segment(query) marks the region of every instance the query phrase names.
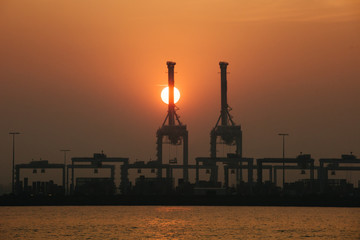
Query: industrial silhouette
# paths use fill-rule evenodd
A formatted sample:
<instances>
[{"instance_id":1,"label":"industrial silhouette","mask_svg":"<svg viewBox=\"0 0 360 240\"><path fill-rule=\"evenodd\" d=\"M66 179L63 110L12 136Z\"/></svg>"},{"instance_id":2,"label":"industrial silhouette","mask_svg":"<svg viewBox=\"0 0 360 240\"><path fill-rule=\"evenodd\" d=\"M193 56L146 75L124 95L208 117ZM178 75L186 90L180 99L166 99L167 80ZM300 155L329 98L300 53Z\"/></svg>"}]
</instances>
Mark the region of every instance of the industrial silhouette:
<instances>
[{"instance_id":1,"label":"industrial silhouette","mask_svg":"<svg viewBox=\"0 0 360 240\"><path fill-rule=\"evenodd\" d=\"M242 133L240 125L236 125L230 114L230 108L227 101L227 62L219 62L221 73L221 106L220 115L214 127L210 133L210 157L196 157L194 166L188 163L188 132L186 126L179 119L174 101L174 72L175 62L167 62L169 95L168 111L162 126L156 131L157 159L146 163L142 160L131 163L128 158L118 157L108 157L103 153L97 153L90 157L75 157L71 159L71 164L52 164L47 161L33 161L27 164L16 164L15 169L15 181L12 192L16 195L34 196L39 195L53 196L68 195L85 195L89 196L98 195L102 196L115 194L126 195L232 195L250 196L286 194L298 196L317 194L327 194L360 196L359 185L357 189L344 179L329 179L328 174L335 175L337 171L360 171L360 160L353 155L343 155L339 158L327 159L319 159L319 166L315 166L314 159L308 154L301 154L295 158L266 158L256 159L243 157L242 144ZM21 169L33 169L33 174L44 172L48 169L58 169L62 171L62 186L56 185L53 180L29 183L28 176L20 180ZM302 175L309 173L307 178L291 183L283 182L282 186L277 183L277 176L280 169L285 177L285 170L299 170ZM163 144L177 145L182 146L182 159L164 159ZM92 169L94 174L98 174L99 169L110 169L110 177L76 177L76 169ZM235 146L235 152L221 157L217 156L217 144ZM182 176L176 184L173 171L178 169L182 170ZM231 175L235 175L236 183L232 185L228 184ZM131 182L129 178L130 174L136 175L135 181ZM195 179L189 179L189 172L195 173ZM223 172L223 180L219 181L219 171ZM265 170L267 179L263 178ZM120 182L117 186L114 182ZM253 179L256 174L256 181Z\"/></svg>"}]
</instances>

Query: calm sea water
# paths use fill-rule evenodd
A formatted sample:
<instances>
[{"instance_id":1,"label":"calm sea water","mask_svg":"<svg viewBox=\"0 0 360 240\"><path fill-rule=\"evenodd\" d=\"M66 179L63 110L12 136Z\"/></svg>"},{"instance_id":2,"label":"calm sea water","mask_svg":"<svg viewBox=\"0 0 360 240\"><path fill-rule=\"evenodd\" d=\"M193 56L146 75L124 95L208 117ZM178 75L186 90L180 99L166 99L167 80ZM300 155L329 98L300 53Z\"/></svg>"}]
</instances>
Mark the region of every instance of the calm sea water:
<instances>
[{"instance_id":1,"label":"calm sea water","mask_svg":"<svg viewBox=\"0 0 360 240\"><path fill-rule=\"evenodd\" d=\"M0 240L20 239L24 240L39 239L143 239L352 239L360 239L360 208L325 208L291 207L211 207L139 206L76 206L72 207L0 207Z\"/></svg>"}]
</instances>

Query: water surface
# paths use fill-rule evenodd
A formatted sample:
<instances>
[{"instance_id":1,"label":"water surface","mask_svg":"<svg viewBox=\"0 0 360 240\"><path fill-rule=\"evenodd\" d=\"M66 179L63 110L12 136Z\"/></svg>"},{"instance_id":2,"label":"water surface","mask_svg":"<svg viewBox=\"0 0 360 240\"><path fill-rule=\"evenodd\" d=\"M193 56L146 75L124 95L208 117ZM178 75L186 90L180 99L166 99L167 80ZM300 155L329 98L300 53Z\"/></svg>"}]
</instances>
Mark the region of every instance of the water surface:
<instances>
[{"instance_id":1,"label":"water surface","mask_svg":"<svg viewBox=\"0 0 360 240\"><path fill-rule=\"evenodd\" d=\"M211 207L139 206L77 206L71 207L0 207L0 240L6 240L19 239L23 240L40 239L111 239L115 240L122 239L352 239L360 239L360 208L326 208L304 207Z\"/></svg>"}]
</instances>

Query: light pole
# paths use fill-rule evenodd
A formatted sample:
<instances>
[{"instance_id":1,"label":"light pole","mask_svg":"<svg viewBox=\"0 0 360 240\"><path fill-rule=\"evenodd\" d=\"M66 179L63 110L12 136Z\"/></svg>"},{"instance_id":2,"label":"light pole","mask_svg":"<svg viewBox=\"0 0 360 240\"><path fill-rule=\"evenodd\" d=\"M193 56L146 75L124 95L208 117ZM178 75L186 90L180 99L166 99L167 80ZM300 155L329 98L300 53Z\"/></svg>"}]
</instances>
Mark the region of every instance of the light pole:
<instances>
[{"instance_id":1,"label":"light pole","mask_svg":"<svg viewBox=\"0 0 360 240\"><path fill-rule=\"evenodd\" d=\"M283 189L284 191L285 179L285 136L289 136L289 134L285 133L280 133L277 135L282 136L283 144L283 150L282 148L283 152L282 156L283 158Z\"/></svg>"},{"instance_id":2,"label":"light pole","mask_svg":"<svg viewBox=\"0 0 360 240\"><path fill-rule=\"evenodd\" d=\"M72 150L68 150L62 149L64 150L59 150L63 152L64 152L64 177L66 177L65 174L67 170L66 167L66 159L67 161L66 157L66 153ZM66 186L64 186L65 196L68 190L67 187L68 189L68 180L66 183ZM66 179L68 179L67 177Z\"/></svg>"},{"instance_id":3,"label":"light pole","mask_svg":"<svg viewBox=\"0 0 360 240\"><path fill-rule=\"evenodd\" d=\"M17 135L21 133L19 132L9 132L10 135L12 135L13 145L13 149L12 166L12 194L15 194L15 186L14 182L15 166L15 135Z\"/></svg>"}]
</instances>

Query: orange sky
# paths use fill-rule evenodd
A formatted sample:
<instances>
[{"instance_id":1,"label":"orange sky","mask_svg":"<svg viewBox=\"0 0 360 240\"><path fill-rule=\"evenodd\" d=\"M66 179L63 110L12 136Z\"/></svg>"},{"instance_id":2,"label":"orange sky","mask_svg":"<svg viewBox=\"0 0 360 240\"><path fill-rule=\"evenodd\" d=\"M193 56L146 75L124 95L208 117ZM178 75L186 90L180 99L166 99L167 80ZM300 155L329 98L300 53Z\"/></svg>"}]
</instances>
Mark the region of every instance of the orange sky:
<instances>
[{"instance_id":1,"label":"orange sky","mask_svg":"<svg viewBox=\"0 0 360 240\"><path fill-rule=\"evenodd\" d=\"M244 155L248 157L281 157L281 141L277 132L288 132L287 154L294 157L301 151L317 157L336 157L351 151L360 157L360 95L360 1L311 0L239 1L202 0L164 1L39 1L19 1L1 0L0 5L0 103L1 119L0 150L3 164L0 183L10 183L11 151L11 139L7 133L12 130L23 132L17 139L17 162L28 162L32 159L47 159L52 162L61 162L63 156L59 149L72 148L71 156L88 156L103 149L109 156L121 156L144 160L155 157L155 132L166 116L167 107L160 99L161 85L167 84L166 61L175 61L175 83L182 95L178 104L181 120L188 126L190 142L190 164L195 156L209 156L209 134L220 113L220 60L229 62L228 98L234 120L242 126Z\"/></svg>"}]
</instances>

